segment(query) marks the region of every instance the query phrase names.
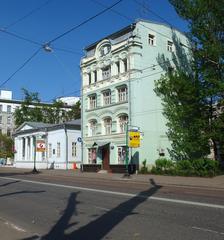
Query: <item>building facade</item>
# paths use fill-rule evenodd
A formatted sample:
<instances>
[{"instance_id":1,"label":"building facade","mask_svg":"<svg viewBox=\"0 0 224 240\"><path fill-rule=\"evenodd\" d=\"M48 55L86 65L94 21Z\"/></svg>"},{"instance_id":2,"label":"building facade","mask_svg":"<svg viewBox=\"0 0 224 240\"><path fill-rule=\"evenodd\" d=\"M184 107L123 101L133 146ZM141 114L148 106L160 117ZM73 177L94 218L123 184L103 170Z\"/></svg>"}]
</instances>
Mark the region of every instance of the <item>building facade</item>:
<instances>
[{"instance_id":1,"label":"building facade","mask_svg":"<svg viewBox=\"0 0 224 240\"><path fill-rule=\"evenodd\" d=\"M175 67L173 60L176 55L186 53L181 44L188 46L188 40L184 34L166 25L143 20L140 20L135 23L85 48L86 53L81 62L82 88L82 128L83 150L83 163L84 167L95 170L101 168L111 171L117 171L123 167L125 163L126 147L126 125L128 125L128 129L138 129L141 133L141 144L139 148L130 148L129 153L129 162L136 164L138 166L146 159L148 165L152 165L159 157L163 156L168 157L168 149L170 145L166 135L166 120L162 113L162 107L160 98L154 93L155 83L164 73L167 67Z\"/></svg>"},{"instance_id":2,"label":"building facade","mask_svg":"<svg viewBox=\"0 0 224 240\"><path fill-rule=\"evenodd\" d=\"M4 90L0 90L0 133L4 134L8 136L12 136L16 126L15 127L14 115L13 115L16 109L20 107L23 101L21 100L16 100L12 98L12 91ZM64 107L63 110L70 110L71 108L79 99L78 97L65 97L57 99L64 103ZM51 107L52 103L41 102L39 105L42 106ZM29 107L33 107L32 105Z\"/></svg>"},{"instance_id":3,"label":"building facade","mask_svg":"<svg viewBox=\"0 0 224 240\"><path fill-rule=\"evenodd\" d=\"M14 166L18 168L34 168L34 158L35 160L37 169L47 169L51 168L58 169L72 169L76 167L79 168L81 161L81 141L78 140L81 139L81 129L80 120L73 120L75 121L68 122L61 124L50 124L31 122L26 122L19 127L14 134L15 150ZM37 148L37 144L38 140L44 141L44 151L40 152L34 150Z\"/></svg>"}]
</instances>

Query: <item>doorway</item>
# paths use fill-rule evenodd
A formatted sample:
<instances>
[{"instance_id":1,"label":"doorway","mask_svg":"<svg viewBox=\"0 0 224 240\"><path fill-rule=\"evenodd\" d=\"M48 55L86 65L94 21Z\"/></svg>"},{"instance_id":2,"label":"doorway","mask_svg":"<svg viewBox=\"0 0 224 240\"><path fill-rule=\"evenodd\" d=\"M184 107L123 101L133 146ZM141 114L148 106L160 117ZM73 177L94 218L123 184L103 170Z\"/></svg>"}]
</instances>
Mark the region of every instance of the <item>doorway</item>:
<instances>
[{"instance_id":1,"label":"doorway","mask_svg":"<svg viewBox=\"0 0 224 240\"><path fill-rule=\"evenodd\" d=\"M109 157L110 153L109 148L109 144L108 144L102 147L102 162L103 170L110 170L110 161Z\"/></svg>"}]
</instances>

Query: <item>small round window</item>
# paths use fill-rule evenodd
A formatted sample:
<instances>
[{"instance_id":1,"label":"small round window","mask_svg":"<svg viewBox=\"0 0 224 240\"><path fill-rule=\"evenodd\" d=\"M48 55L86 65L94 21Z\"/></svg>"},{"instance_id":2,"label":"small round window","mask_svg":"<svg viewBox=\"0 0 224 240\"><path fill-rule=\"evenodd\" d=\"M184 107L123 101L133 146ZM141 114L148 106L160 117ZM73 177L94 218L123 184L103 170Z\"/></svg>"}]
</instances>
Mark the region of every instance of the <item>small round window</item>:
<instances>
[{"instance_id":1,"label":"small round window","mask_svg":"<svg viewBox=\"0 0 224 240\"><path fill-rule=\"evenodd\" d=\"M111 45L107 44L108 45L104 45L100 47L99 52L101 57L108 54L111 50Z\"/></svg>"}]
</instances>

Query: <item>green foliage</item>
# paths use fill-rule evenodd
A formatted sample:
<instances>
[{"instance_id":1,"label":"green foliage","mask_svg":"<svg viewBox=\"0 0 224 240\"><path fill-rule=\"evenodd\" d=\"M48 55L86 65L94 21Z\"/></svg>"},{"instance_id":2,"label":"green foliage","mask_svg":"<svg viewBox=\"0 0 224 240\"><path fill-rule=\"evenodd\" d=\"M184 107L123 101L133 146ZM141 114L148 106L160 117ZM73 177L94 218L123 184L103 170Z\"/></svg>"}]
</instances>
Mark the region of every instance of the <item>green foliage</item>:
<instances>
[{"instance_id":1,"label":"green foliage","mask_svg":"<svg viewBox=\"0 0 224 240\"><path fill-rule=\"evenodd\" d=\"M147 160L145 159L142 163L142 168L141 166L140 173L146 174L147 172L148 174Z\"/></svg>"},{"instance_id":2,"label":"green foliage","mask_svg":"<svg viewBox=\"0 0 224 240\"><path fill-rule=\"evenodd\" d=\"M40 97L39 99L39 94L36 92L33 93L26 90L27 89L22 89L24 95L24 99L21 105L21 107L16 109L14 113L15 123L17 127L21 125L23 123L27 121L40 122L57 124L61 122L69 121L75 119L80 118L81 112L80 105L80 101L75 104L75 105L70 108L72 109L66 109L64 103L61 101L57 101L55 100L52 105L48 106L41 104Z\"/></svg>"},{"instance_id":3,"label":"green foliage","mask_svg":"<svg viewBox=\"0 0 224 240\"><path fill-rule=\"evenodd\" d=\"M211 177L216 175L220 173L220 166L218 161L213 160L205 158L205 159L184 160L182 160L175 162L162 158L164 159L160 159L156 160L155 164L156 165L152 167L151 173L156 174L161 174L185 176L202 176Z\"/></svg>"},{"instance_id":4,"label":"green foliage","mask_svg":"<svg viewBox=\"0 0 224 240\"><path fill-rule=\"evenodd\" d=\"M1 134L0 135L0 158L14 157L13 156L13 140L9 137L5 135Z\"/></svg>"},{"instance_id":5,"label":"green foliage","mask_svg":"<svg viewBox=\"0 0 224 240\"><path fill-rule=\"evenodd\" d=\"M223 113L217 111L217 107L224 106L224 58L224 36L223 32L224 12L224 1L185 0L169 0L176 10L179 15L189 23L190 34L189 34L191 45L184 50L181 44L174 34L173 39L177 53L172 56L177 58L173 62L175 71L170 71L171 67L169 62L160 66L166 70L166 75L161 78L156 84L155 90L158 96L161 97L164 107L164 114L168 120L167 125L169 130L167 134L172 143L172 149L170 152L172 158L178 160L185 159L190 160L204 158L208 155L210 149L208 145L209 141L212 141L216 159L223 160L224 152L224 118ZM164 63L164 56L159 56L158 60ZM192 58L186 55L192 54Z\"/></svg>"}]
</instances>

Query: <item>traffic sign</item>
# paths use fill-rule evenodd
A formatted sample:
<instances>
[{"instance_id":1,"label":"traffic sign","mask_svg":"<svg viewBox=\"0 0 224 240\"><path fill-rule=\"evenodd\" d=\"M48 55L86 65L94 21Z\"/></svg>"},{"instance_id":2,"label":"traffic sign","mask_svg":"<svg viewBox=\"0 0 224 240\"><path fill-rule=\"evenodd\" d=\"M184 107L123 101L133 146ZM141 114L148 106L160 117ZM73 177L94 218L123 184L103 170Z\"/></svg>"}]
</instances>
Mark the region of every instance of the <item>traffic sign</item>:
<instances>
[{"instance_id":1,"label":"traffic sign","mask_svg":"<svg viewBox=\"0 0 224 240\"><path fill-rule=\"evenodd\" d=\"M43 139L39 140L36 140L36 151L39 152L45 152L46 147L45 140Z\"/></svg>"}]
</instances>

